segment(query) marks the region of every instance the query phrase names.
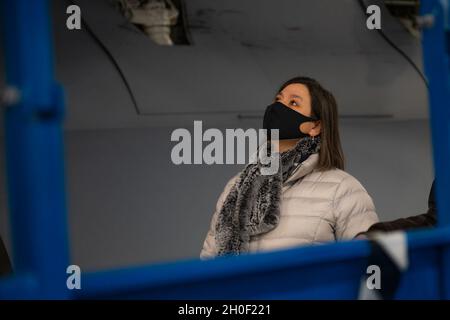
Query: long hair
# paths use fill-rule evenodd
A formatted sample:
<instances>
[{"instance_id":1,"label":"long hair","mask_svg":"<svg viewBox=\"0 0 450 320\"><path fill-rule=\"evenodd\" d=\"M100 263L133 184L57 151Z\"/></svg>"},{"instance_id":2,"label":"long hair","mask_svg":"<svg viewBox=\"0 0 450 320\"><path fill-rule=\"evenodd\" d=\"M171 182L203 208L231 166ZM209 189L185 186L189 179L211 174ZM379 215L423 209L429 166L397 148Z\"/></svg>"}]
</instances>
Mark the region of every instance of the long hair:
<instances>
[{"instance_id":1,"label":"long hair","mask_svg":"<svg viewBox=\"0 0 450 320\"><path fill-rule=\"evenodd\" d=\"M321 139L321 145L319 153L319 161L318 168L319 170L344 169L344 156L340 139L338 123L338 118L337 103L333 95L319 84L316 80L308 77L295 77L283 83L277 93L279 93L286 87L291 84L302 84L307 87L311 98L311 106L312 112L311 116L318 118L321 122L321 131L320 135Z\"/></svg>"}]
</instances>

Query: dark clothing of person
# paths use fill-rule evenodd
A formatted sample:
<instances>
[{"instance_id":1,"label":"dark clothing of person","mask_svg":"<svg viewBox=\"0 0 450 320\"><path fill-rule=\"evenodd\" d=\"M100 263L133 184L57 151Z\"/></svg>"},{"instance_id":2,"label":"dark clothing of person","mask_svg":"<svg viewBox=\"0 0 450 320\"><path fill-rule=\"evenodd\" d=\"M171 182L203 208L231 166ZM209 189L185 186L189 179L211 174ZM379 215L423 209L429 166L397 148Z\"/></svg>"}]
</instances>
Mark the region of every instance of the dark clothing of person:
<instances>
[{"instance_id":1,"label":"dark clothing of person","mask_svg":"<svg viewBox=\"0 0 450 320\"><path fill-rule=\"evenodd\" d=\"M12 272L12 270L10 260L7 252L2 239L0 236L0 277L8 274Z\"/></svg>"},{"instance_id":2,"label":"dark clothing of person","mask_svg":"<svg viewBox=\"0 0 450 320\"><path fill-rule=\"evenodd\" d=\"M437 219L436 207L434 190L435 182L433 181L428 200L428 210L426 213L418 215L385 222L380 222L373 225L368 229L367 233L377 231L387 232L391 231L402 230L408 231L409 230L421 228L432 227L436 225Z\"/></svg>"}]
</instances>

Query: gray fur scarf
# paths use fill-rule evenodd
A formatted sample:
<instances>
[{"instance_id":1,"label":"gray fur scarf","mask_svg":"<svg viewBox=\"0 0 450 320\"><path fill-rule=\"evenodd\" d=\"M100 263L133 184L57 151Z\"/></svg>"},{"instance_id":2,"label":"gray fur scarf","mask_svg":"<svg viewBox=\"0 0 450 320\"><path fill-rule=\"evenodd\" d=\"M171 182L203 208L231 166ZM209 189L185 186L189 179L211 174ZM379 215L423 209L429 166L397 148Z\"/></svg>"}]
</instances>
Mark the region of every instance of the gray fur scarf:
<instances>
[{"instance_id":1,"label":"gray fur scarf","mask_svg":"<svg viewBox=\"0 0 450 320\"><path fill-rule=\"evenodd\" d=\"M306 137L299 140L295 147L280 154L280 165L277 173L272 175L261 175L260 168L264 165L259 162L248 164L241 173L226 198L219 213L215 227L215 238L219 256L224 255L238 255L244 252L248 252L250 239L253 236L265 233L276 227L279 221L279 208L282 186L297 166L305 160L312 154L318 152L320 148L320 137ZM267 149L270 155L270 142Z\"/></svg>"}]
</instances>

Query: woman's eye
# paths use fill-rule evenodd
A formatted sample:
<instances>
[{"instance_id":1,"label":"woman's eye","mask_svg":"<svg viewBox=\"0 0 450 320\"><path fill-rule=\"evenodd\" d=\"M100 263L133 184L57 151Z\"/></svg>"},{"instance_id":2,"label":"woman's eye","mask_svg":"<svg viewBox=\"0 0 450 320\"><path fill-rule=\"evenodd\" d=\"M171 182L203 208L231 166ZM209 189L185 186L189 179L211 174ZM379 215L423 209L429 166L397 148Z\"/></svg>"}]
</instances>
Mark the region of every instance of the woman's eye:
<instances>
[{"instance_id":1,"label":"woman's eye","mask_svg":"<svg viewBox=\"0 0 450 320\"><path fill-rule=\"evenodd\" d=\"M297 101L292 100L290 103L292 104L290 105L297 106L299 105L295 102Z\"/></svg>"}]
</instances>

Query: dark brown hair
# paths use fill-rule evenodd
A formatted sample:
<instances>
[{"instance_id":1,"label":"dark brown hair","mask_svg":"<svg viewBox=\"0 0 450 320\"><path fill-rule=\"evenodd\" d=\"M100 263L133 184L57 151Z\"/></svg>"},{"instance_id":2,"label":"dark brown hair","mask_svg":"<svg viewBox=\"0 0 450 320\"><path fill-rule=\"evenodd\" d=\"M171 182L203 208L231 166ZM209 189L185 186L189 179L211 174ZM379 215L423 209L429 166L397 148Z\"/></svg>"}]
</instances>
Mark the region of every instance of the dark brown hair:
<instances>
[{"instance_id":1,"label":"dark brown hair","mask_svg":"<svg viewBox=\"0 0 450 320\"><path fill-rule=\"evenodd\" d=\"M312 112L311 116L321 120L321 131L320 135L321 141L321 147L319 153L319 160L318 169L322 170L339 169L344 169L344 157L340 139L338 124L338 118L337 103L333 95L319 84L316 80L308 77L295 77L285 82L278 91L279 94L285 87L291 84L302 84L307 87L311 98L311 106Z\"/></svg>"}]
</instances>

